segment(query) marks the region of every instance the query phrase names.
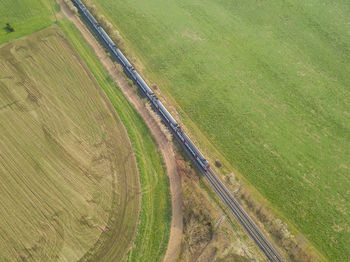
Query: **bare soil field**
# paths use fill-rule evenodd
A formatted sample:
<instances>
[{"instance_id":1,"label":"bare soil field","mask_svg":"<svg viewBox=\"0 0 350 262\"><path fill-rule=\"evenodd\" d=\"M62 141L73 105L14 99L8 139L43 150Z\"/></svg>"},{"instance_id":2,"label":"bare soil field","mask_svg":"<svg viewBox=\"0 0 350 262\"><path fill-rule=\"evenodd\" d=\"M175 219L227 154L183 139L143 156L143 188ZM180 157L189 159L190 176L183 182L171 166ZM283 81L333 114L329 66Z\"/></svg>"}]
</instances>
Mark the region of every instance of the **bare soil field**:
<instances>
[{"instance_id":1,"label":"bare soil field","mask_svg":"<svg viewBox=\"0 0 350 262\"><path fill-rule=\"evenodd\" d=\"M120 261L129 248L136 232L140 202L140 183L134 154L127 134L121 121L100 87L84 63L55 25L44 30L4 45L0 47L0 215L0 256L2 261L75 261L82 258L86 260L98 253L101 261L105 258Z\"/></svg>"}]
</instances>

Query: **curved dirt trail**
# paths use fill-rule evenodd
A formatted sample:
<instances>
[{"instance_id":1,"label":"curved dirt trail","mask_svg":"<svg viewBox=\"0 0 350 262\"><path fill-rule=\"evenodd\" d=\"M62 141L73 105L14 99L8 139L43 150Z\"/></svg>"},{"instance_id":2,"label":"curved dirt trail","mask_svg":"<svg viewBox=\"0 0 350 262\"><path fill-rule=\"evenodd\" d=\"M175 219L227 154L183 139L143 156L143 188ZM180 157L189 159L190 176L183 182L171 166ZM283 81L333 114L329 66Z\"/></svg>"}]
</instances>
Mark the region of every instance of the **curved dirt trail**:
<instances>
[{"instance_id":1,"label":"curved dirt trail","mask_svg":"<svg viewBox=\"0 0 350 262\"><path fill-rule=\"evenodd\" d=\"M83 22L66 7L62 0L58 0L58 2L64 15L72 22L81 33L85 39L109 73L112 78L124 94L128 100L142 117L158 144L166 165L170 183L170 187L172 199L172 216L170 236L167 250L164 259L165 262L169 262L176 261L180 251L183 228L182 196L181 179L177 172L176 163L172 144L167 139L157 123L146 108L144 103L141 100L138 95L128 82L125 75L115 66L107 54L105 50L91 33Z\"/></svg>"}]
</instances>

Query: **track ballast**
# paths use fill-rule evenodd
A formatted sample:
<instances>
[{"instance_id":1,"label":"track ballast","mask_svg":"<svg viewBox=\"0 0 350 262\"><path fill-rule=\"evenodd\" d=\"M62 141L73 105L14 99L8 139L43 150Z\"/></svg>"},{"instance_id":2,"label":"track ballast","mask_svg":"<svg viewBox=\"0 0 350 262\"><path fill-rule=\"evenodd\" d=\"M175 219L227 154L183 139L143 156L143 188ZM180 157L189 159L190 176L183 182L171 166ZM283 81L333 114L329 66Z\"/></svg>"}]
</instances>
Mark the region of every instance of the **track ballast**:
<instances>
[{"instance_id":1,"label":"track ballast","mask_svg":"<svg viewBox=\"0 0 350 262\"><path fill-rule=\"evenodd\" d=\"M204 175L208 181L233 214L239 223L243 226L246 231L270 261L277 262L284 262L285 260L281 255L273 246L268 240L258 227L244 210L235 198L226 187L223 183L210 168Z\"/></svg>"}]
</instances>

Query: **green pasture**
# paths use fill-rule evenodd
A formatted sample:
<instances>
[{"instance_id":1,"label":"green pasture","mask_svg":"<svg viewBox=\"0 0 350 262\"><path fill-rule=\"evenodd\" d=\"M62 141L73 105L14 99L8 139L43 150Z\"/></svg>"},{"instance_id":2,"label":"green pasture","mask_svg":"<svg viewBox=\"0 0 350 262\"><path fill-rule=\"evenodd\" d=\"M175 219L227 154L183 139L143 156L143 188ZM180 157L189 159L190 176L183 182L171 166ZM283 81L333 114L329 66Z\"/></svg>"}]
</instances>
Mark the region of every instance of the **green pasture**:
<instances>
[{"instance_id":1,"label":"green pasture","mask_svg":"<svg viewBox=\"0 0 350 262\"><path fill-rule=\"evenodd\" d=\"M54 16L50 5L50 1L52 2L52 6L57 13L58 8L56 4L53 0L6 0L0 0L0 44L7 42L20 37L34 32L44 28L50 25L54 20ZM14 32L9 32L6 27L7 22L11 24L15 30Z\"/></svg>"},{"instance_id":2,"label":"green pasture","mask_svg":"<svg viewBox=\"0 0 350 262\"><path fill-rule=\"evenodd\" d=\"M92 0L96 5L118 28L126 43L128 53L132 53L143 66L143 73L150 82L157 84L161 90L183 113L183 122L190 127L198 127L232 165L237 170L253 185L303 234L331 261L350 261L350 253L350 62L350 6L347 0L326 1L322 0L287 0L257 1L191 0L169 1L153 0L149 1L135 0L118 1L110 0Z\"/></svg>"}]
</instances>

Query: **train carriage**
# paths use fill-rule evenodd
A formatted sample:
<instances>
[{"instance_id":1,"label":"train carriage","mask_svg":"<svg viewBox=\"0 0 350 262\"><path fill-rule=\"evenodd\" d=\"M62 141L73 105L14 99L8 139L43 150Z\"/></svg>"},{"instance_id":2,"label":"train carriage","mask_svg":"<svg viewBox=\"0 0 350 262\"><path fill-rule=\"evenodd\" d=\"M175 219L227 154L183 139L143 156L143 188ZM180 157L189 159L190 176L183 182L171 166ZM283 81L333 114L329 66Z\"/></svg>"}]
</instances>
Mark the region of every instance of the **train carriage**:
<instances>
[{"instance_id":1,"label":"train carriage","mask_svg":"<svg viewBox=\"0 0 350 262\"><path fill-rule=\"evenodd\" d=\"M143 79L133 67L132 65L101 26L98 23L85 6L80 0L72 0L75 5L79 11L92 28L109 51L112 55L112 57L116 60L122 65L123 69L126 73L134 82L149 100L158 113L159 113L163 120L168 126L176 137L194 159L198 165L202 168L205 173L208 170L210 166L208 161L207 161L185 133L181 129L176 121Z\"/></svg>"}]
</instances>

